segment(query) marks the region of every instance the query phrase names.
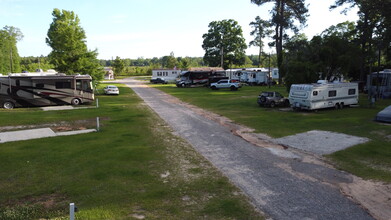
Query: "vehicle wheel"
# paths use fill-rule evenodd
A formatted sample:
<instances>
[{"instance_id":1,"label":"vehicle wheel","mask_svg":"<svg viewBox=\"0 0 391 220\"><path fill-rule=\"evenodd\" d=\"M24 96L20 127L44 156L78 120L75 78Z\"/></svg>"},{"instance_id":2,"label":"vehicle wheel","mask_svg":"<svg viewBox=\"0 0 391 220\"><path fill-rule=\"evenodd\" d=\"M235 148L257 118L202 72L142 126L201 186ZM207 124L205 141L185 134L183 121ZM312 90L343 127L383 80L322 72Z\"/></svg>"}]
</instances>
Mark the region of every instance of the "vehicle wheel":
<instances>
[{"instance_id":1,"label":"vehicle wheel","mask_svg":"<svg viewBox=\"0 0 391 220\"><path fill-rule=\"evenodd\" d=\"M271 102L270 105L271 108L274 108L275 106L275 102Z\"/></svg>"},{"instance_id":2,"label":"vehicle wheel","mask_svg":"<svg viewBox=\"0 0 391 220\"><path fill-rule=\"evenodd\" d=\"M71 101L72 106L73 105L79 105L81 102L79 99L75 98Z\"/></svg>"},{"instance_id":3,"label":"vehicle wheel","mask_svg":"<svg viewBox=\"0 0 391 220\"><path fill-rule=\"evenodd\" d=\"M340 109L343 109L344 108L344 104L342 102L340 105Z\"/></svg>"},{"instance_id":4,"label":"vehicle wheel","mask_svg":"<svg viewBox=\"0 0 391 220\"><path fill-rule=\"evenodd\" d=\"M216 86L212 86L211 89L213 90L217 90Z\"/></svg>"},{"instance_id":5,"label":"vehicle wheel","mask_svg":"<svg viewBox=\"0 0 391 220\"><path fill-rule=\"evenodd\" d=\"M236 89L236 87L234 86L232 86L230 87L231 91L237 90Z\"/></svg>"},{"instance_id":6,"label":"vehicle wheel","mask_svg":"<svg viewBox=\"0 0 391 220\"><path fill-rule=\"evenodd\" d=\"M261 96L260 100L262 101L260 102L265 102L266 101L266 97L265 96Z\"/></svg>"},{"instance_id":7,"label":"vehicle wheel","mask_svg":"<svg viewBox=\"0 0 391 220\"><path fill-rule=\"evenodd\" d=\"M287 107L291 106L290 105L290 103L288 99L287 99L284 101L284 105Z\"/></svg>"},{"instance_id":8,"label":"vehicle wheel","mask_svg":"<svg viewBox=\"0 0 391 220\"><path fill-rule=\"evenodd\" d=\"M181 84L182 88L185 88L186 85L183 83Z\"/></svg>"},{"instance_id":9,"label":"vehicle wheel","mask_svg":"<svg viewBox=\"0 0 391 220\"><path fill-rule=\"evenodd\" d=\"M13 109L14 107L14 103L10 102L11 101L7 101L3 103L3 108L6 109Z\"/></svg>"},{"instance_id":10,"label":"vehicle wheel","mask_svg":"<svg viewBox=\"0 0 391 220\"><path fill-rule=\"evenodd\" d=\"M341 108L339 107L341 106L337 103L336 103L334 108L337 109Z\"/></svg>"}]
</instances>

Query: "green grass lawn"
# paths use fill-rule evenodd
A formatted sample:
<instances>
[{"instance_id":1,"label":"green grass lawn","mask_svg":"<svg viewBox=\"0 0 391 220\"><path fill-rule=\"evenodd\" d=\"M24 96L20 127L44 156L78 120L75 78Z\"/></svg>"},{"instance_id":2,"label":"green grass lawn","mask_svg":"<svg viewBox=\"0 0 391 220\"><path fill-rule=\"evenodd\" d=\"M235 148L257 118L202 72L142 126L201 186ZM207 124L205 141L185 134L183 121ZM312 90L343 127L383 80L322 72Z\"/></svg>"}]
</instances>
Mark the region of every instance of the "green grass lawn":
<instances>
[{"instance_id":1,"label":"green grass lawn","mask_svg":"<svg viewBox=\"0 0 391 220\"><path fill-rule=\"evenodd\" d=\"M204 87L190 88L178 88L171 84L166 85L153 85L153 86L179 98L184 101L227 117L239 123L255 129L258 133L264 133L276 138L308 131L313 130L321 130L337 132L364 137L368 137L372 140L365 144L358 145L342 151L337 152L328 156L337 167L345 170L363 178L391 182L391 125L374 122L373 120L376 114L388 105L391 105L391 100L381 100L372 107L364 94L360 95L360 107L346 108L340 110L328 109L316 111L302 111L298 112L259 107L256 101L258 96L261 91L278 91L287 97L288 93L284 87L257 87L245 86L237 91L221 90L215 91Z\"/></svg>"},{"instance_id":2,"label":"green grass lawn","mask_svg":"<svg viewBox=\"0 0 391 220\"><path fill-rule=\"evenodd\" d=\"M74 202L79 210L76 215L77 219L134 219L142 215L147 219L263 219L233 185L184 141L172 135L167 125L151 112L129 88L119 85L121 96L98 96L100 108L45 112L37 108L21 108L10 110L0 109L0 126L23 125L30 125L101 118L101 131L93 133L6 143L0 144L0 219L68 219L69 203Z\"/></svg>"}]
</instances>

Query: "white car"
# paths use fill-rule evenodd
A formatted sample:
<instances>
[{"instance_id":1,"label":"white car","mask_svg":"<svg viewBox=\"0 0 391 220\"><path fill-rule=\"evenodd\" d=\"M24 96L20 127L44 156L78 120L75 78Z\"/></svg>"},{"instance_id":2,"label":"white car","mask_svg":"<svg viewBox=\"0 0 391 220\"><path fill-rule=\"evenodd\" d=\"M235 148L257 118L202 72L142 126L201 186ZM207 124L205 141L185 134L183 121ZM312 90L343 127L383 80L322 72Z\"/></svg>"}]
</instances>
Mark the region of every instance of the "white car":
<instances>
[{"instance_id":1,"label":"white car","mask_svg":"<svg viewBox=\"0 0 391 220\"><path fill-rule=\"evenodd\" d=\"M119 95L119 91L118 87L117 87L113 85L107 85L104 89L104 93L108 95L112 95L111 94L115 95Z\"/></svg>"}]
</instances>

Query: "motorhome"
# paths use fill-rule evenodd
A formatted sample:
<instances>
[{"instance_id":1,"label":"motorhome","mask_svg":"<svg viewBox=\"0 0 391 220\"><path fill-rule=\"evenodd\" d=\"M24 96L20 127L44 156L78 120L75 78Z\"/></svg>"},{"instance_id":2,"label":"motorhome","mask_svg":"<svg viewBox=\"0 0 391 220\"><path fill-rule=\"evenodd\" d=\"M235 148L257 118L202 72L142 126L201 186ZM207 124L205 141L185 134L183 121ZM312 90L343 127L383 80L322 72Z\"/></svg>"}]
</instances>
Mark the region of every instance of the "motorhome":
<instances>
[{"instance_id":1,"label":"motorhome","mask_svg":"<svg viewBox=\"0 0 391 220\"><path fill-rule=\"evenodd\" d=\"M224 71L183 71L178 77L176 83L177 87L181 87L200 86L208 86L212 83L216 82L222 79L229 79L226 76Z\"/></svg>"},{"instance_id":2,"label":"motorhome","mask_svg":"<svg viewBox=\"0 0 391 220\"><path fill-rule=\"evenodd\" d=\"M369 95L374 96L376 96L384 98L391 98L391 69L386 69L382 71L379 71L379 73L375 72L367 76L367 84L366 88L368 91Z\"/></svg>"},{"instance_id":3,"label":"motorhome","mask_svg":"<svg viewBox=\"0 0 391 220\"><path fill-rule=\"evenodd\" d=\"M300 109L313 110L332 107L335 108L343 108L344 106L357 105L359 100L358 87L358 83L343 83L345 82L329 83L322 80L315 84L293 84L290 89L289 96L289 101L292 108L296 109Z\"/></svg>"},{"instance_id":4,"label":"motorhome","mask_svg":"<svg viewBox=\"0 0 391 220\"><path fill-rule=\"evenodd\" d=\"M10 109L17 107L37 106L60 105L64 105L69 104L74 105L78 105L82 103L90 103L94 101L94 95L92 87L92 78L88 75L71 75L48 73L18 73L16 74L11 74L7 76L0 76L0 103L3 108Z\"/></svg>"}]
</instances>

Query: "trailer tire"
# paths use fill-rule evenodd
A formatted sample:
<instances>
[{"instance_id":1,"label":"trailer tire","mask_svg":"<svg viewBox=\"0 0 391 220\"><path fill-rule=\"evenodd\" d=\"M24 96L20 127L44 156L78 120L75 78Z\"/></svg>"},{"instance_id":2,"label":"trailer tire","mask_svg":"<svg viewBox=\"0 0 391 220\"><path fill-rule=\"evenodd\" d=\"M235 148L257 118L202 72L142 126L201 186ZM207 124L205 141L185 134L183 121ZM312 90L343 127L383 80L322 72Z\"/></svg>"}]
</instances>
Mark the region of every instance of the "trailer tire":
<instances>
[{"instance_id":1,"label":"trailer tire","mask_svg":"<svg viewBox=\"0 0 391 220\"><path fill-rule=\"evenodd\" d=\"M334 108L337 109L341 108L340 107L339 103L336 103Z\"/></svg>"},{"instance_id":2,"label":"trailer tire","mask_svg":"<svg viewBox=\"0 0 391 220\"><path fill-rule=\"evenodd\" d=\"M344 107L344 103L340 103L340 109L343 109Z\"/></svg>"},{"instance_id":3,"label":"trailer tire","mask_svg":"<svg viewBox=\"0 0 391 220\"><path fill-rule=\"evenodd\" d=\"M71 104L77 106L75 105L79 105L81 103L80 99L76 98L74 98L73 100L72 98Z\"/></svg>"},{"instance_id":4,"label":"trailer tire","mask_svg":"<svg viewBox=\"0 0 391 220\"><path fill-rule=\"evenodd\" d=\"M14 104L13 102L7 101L3 103L3 108L6 109L13 109L15 105Z\"/></svg>"}]
</instances>

